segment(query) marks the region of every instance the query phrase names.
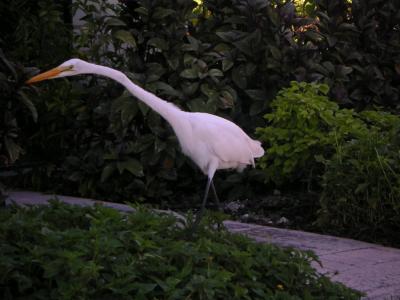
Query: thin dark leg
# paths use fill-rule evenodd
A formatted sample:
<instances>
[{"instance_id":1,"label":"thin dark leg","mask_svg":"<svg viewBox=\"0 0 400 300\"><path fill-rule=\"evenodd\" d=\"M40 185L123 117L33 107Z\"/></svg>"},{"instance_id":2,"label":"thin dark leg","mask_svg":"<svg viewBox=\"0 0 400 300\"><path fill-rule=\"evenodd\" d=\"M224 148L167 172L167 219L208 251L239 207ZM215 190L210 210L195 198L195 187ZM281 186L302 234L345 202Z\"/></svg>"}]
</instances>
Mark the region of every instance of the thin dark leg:
<instances>
[{"instance_id":1,"label":"thin dark leg","mask_svg":"<svg viewBox=\"0 0 400 300\"><path fill-rule=\"evenodd\" d=\"M207 201L209 190L212 183L212 180L209 178L207 182L207 183L203 199L201 207L198 213L197 214L195 222L193 224L192 231L196 231L195 230L200 222L201 219L204 213L205 208Z\"/></svg>"},{"instance_id":2,"label":"thin dark leg","mask_svg":"<svg viewBox=\"0 0 400 300\"><path fill-rule=\"evenodd\" d=\"M221 212L223 211L220 201L215 188L213 181L211 181L211 185L213 192L214 196L217 206L218 210Z\"/></svg>"}]
</instances>

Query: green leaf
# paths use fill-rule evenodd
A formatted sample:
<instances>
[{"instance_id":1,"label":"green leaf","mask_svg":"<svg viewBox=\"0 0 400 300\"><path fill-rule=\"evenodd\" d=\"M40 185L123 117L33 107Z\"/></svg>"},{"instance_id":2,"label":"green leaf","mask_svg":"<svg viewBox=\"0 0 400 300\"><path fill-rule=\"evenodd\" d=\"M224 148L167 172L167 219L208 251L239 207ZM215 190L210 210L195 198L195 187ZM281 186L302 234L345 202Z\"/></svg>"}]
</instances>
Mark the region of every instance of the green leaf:
<instances>
[{"instance_id":1,"label":"green leaf","mask_svg":"<svg viewBox=\"0 0 400 300\"><path fill-rule=\"evenodd\" d=\"M259 29L256 29L253 33L249 34L247 34L244 38L232 43L237 47L237 48L243 52L248 55L253 55L255 52L260 51L261 45L261 33Z\"/></svg>"},{"instance_id":2,"label":"green leaf","mask_svg":"<svg viewBox=\"0 0 400 300\"><path fill-rule=\"evenodd\" d=\"M222 61L222 70L225 72L232 68L234 65L234 64L231 60L225 59L223 60Z\"/></svg>"},{"instance_id":3,"label":"green leaf","mask_svg":"<svg viewBox=\"0 0 400 300\"><path fill-rule=\"evenodd\" d=\"M213 77L223 77L223 75L224 75L222 71L218 69L212 69L210 70L209 70L208 74Z\"/></svg>"},{"instance_id":4,"label":"green leaf","mask_svg":"<svg viewBox=\"0 0 400 300\"><path fill-rule=\"evenodd\" d=\"M168 16L175 14L176 12L175 10L171 9L164 8L160 7L156 7L154 12L152 16L153 18L158 19L162 19Z\"/></svg>"},{"instance_id":5,"label":"green leaf","mask_svg":"<svg viewBox=\"0 0 400 300\"><path fill-rule=\"evenodd\" d=\"M191 111L194 112L208 112L208 110L206 102L201 98L197 98L188 102L188 105Z\"/></svg>"},{"instance_id":6,"label":"green leaf","mask_svg":"<svg viewBox=\"0 0 400 300\"><path fill-rule=\"evenodd\" d=\"M265 101L267 97L265 91L258 89L253 89L251 90L245 90L246 94L252 99L258 101Z\"/></svg>"},{"instance_id":7,"label":"green leaf","mask_svg":"<svg viewBox=\"0 0 400 300\"><path fill-rule=\"evenodd\" d=\"M250 107L250 113L249 111L250 116L254 116L260 114L264 109L264 102L258 101L256 102L254 102Z\"/></svg>"},{"instance_id":8,"label":"green leaf","mask_svg":"<svg viewBox=\"0 0 400 300\"><path fill-rule=\"evenodd\" d=\"M140 7L135 9L135 13L136 12L142 15L147 16L148 16L149 13L147 8L146 8L142 6Z\"/></svg>"},{"instance_id":9,"label":"green leaf","mask_svg":"<svg viewBox=\"0 0 400 300\"><path fill-rule=\"evenodd\" d=\"M244 89L245 89L247 85L247 81L244 72L244 68L241 66L237 67L232 70L232 78L236 85L241 88Z\"/></svg>"},{"instance_id":10,"label":"green leaf","mask_svg":"<svg viewBox=\"0 0 400 300\"><path fill-rule=\"evenodd\" d=\"M188 79L193 79L198 78L198 72L196 70L192 69L187 69L183 70L180 74L181 77Z\"/></svg>"},{"instance_id":11,"label":"green leaf","mask_svg":"<svg viewBox=\"0 0 400 300\"><path fill-rule=\"evenodd\" d=\"M194 56L188 53L185 53L183 57L183 61L185 66L191 66L192 64L196 59Z\"/></svg>"},{"instance_id":12,"label":"green leaf","mask_svg":"<svg viewBox=\"0 0 400 300\"><path fill-rule=\"evenodd\" d=\"M183 82L182 85L182 89L184 94L188 96L190 96L194 94L198 89L200 84L198 83L200 82L195 82L191 83L187 82Z\"/></svg>"},{"instance_id":13,"label":"green leaf","mask_svg":"<svg viewBox=\"0 0 400 300\"><path fill-rule=\"evenodd\" d=\"M18 76L15 68L13 64L5 57L4 53L0 47L0 57L8 69L13 75L14 79L17 80L18 78Z\"/></svg>"},{"instance_id":14,"label":"green leaf","mask_svg":"<svg viewBox=\"0 0 400 300\"><path fill-rule=\"evenodd\" d=\"M322 64L325 68L327 70L331 73L334 73L335 69L334 64L333 66L332 62L328 61L324 61Z\"/></svg>"},{"instance_id":15,"label":"green leaf","mask_svg":"<svg viewBox=\"0 0 400 300\"><path fill-rule=\"evenodd\" d=\"M157 286L157 284L151 283L135 283L135 288L140 291L140 294L146 294L154 290Z\"/></svg>"},{"instance_id":16,"label":"green leaf","mask_svg":"<svg viewBox=\"0 0 400 300\"><path fill-rule=\"evenodd\" d=\"M148 113L150 109L150 107L144 103L140 101L139 100L138 105L140 110L145 117Z\"/></svg>"},{"instance_id":17,"label":"green leaf","mask_svg":"<svg viewBox=\"0 0 400 300\"><path fill-rule=\"evenodd\" d=\"M121 26L126 26L126 23L124 22L120 19L116 17L110 17L108 20L107 18L106 25L111 27L118 26L116 27Z\"/></svg>"},{"instance_id":18,"label":"green leaf","mask_svg":"<svg viewBox=\"0 0 400 300\"><path fill-rule=\"evenodd\" d=\"M101 176L101 182L104 182L113 174L116 169L116 167L114 163L110 163L112 164L107 164L103 169Z\"/></svg>"},{"instance_id":19,"label":"green leaf","mask_svg":"<svg viewBox=\"0 0 400 300\"><path fill-rule=\"evenodd\" d=\"M181 93L168 84L164 82L160 81L156 81L146 85L146 88L153 91L161 91L161 94L177 97L181 97Z\"/></svg>"},{"instance_id":20,"label":"green leaf","mask_svg":"<svg viewBox=\"0 0 400 300\"><path fill-rule=\"evenodd\" d=\"M338 27L338 31L350 30L351 31L358 31L358 29L354 24L346 23L341 23Z\"/></svg>"},{"instance_id":21,"label":"green leaf","mask_svg":"<svg viewBox=\"0 0 400 300\"><path fill-rule=\"evenodd\" d=\"M213 98L218 96L218 91L214 88L208 84L207 83L203 83L202 85L201 83L200 89L203 94L207 96L207 98Z\"/></svg>"},{"instance_id":22,"label":"green leaf","mask_svg":"<svg viewBox=\"0 0 400 300\"><path fill-rule=\"evenodd\" d=\"M174 56L167 58L167 62L170 68L175 71L178 69L180 62L180 57L177 55L178 56Z\"/></svg>"},{"instance_id":23,"label":"green leaf","mask_svg":"<svg viewBox=\"0 0 400 300\"><path fill-rule=\"evenodd\" d=\"M329 72L326 68L319 64L314 64L312 67L314 70L324 75L325 76L329 76Z\"/></svg>"},{"instance_id":24,"label":"green leaf","mask_svg":"<svg viewBox=\"0 0 400 300\"><path fill-rule=\"evenodd\" d=\"M117 39L121 40L121 41L130 45L136 48L136 41L132 34L129 31L125 30L118 30L113 33L113 36Z\"/></svg>"},{"instance_id":25,"label":"green leaf","mask_svg":"<svg viewBox=\"0 0 400 300\"><path fill-rule=\"evenodd\" d=\"M323 39L323 36L319 33L315 31L307 30L304 34L307 38L316 43L317 43Z\"/></svg>"},{"instance_id":26,"label":"green leaf","mask_svg":"<svg viewBox=\"0 0 400 300\"><path fill-rule=\"evenodd\" d=\"M277 60L281 60L282 56L281 52L278 48L274 46L270 46L269 49L271 53L273 58Z\"/></svg>"},{"instance_id":27,"label":"green leaf","mask_svg":"<svg viewBox=\"0 0 400 300\"><path fill-rule=\"evenodd\" d=\"M239 31L231 30L233 31L221 32L216 32L216 35L226 42L233 42L237 40L246 36L246 33Z\"/></svg>"},{"instance_id":28,"label":"green leaf","mask_svg":"<svg viewBox=\"0 0 400 300\"><path fill-rule=\"evenodd\" d=\"M200 47L200 41L193 37L189 35L187 38L189 42L189 44L186 44L182 45L182 50L187 51L195 51L195 52L199 51Z\"/></svg>"},{"instance_id":29,"label":"green leaf","mask_svg":"<svg viewBox=\"0 0 400 300\"><path fill-rule=\"evenodd\" d=\"M352 74L353 69L352 67L344 66L345 65L341 65L337 67L337 71L336 73L342 77L344 77L350 74L351 72Z\"/></svg>"},{"instance_id":30,"label":"green leaf","mask_svg":"<svg viewBox=\"0 0 400 300\"><path fill-rule=\"evenodd\" d=\"M126 127L137 114L138 110L138 106L136 102L132 99L130 99L131 101L125 103L122 108L121 111L121 121L123 126Z\"/></svg>"},{"instance_id":31,"label":"green leaf","mask_svg":"<svg viewBox=\"0 0 400 300\"><path fill-rule=\"evenodd\" d=\"M3 137L4 144L7 152L10 159L10 162L13 163L16 161L23 152L22 148L11 139L7 138L8 137Z\"/></svg>"},{"instance_id":32,"label":"green leaf","mask_svg":"<svg viewBox=\"0 0 400 300\"><path fill-rule=\"evenodd\" d=\"M146 66L147 67L146 72L146 81L147 83L157 81L161 78L166 71L166 69L161 64L157 63L147 63Z\"/></svg>"},{"instance_id":33,"label":"green leaf","mask_svg":"<svg viewBox=\"0 0 400 300\"><path fill-rule=\"evenodd\" d=\"M227 91L225 90L221 92L220 100L221 102L221 107L225 109L228 108L232 108L234 105L234 97Z\"/></svg>"},{"instance_id":34,"label":"green leaf","mask_svg":"<svg viewBox=\"0 0 400 300\"><path fill-rule=\"evenodd\" d=\"M356 195L359 194L360 194L366 191L369 185L368 182L364 182L366 183L358 184L354 192Z\"/></svg>"},{"instance_id":35,"label":"green leaf","mask_svg":"<svg viewBox=\"0 0 400 300\"><path fill-rule=\"evenodd\" d=\"M327 95L329 92L329 86L326 84L322 84L319 86L319 90L325 95Z\"/></svg>"},{"instance_id":36,"label":"green leaf","mask_svg":"<svg viewBox=\"0 0 400 300\"><path fill-rule=\"evenodd\" d=\"M134 159L130 159L128 160L123 162L123 168L128 171L132 174L138 177L140 177L144 176L143 170L143 166L142 165L138 160Z\"/></svg>"},{"instance_id":37,"label":"green leaf","mask_svg":"<svg viewBox=\"0 0 400 300\"><path fill-rule=\"evenodd\" d=\"M19 90L18 93L23 104L28 108L31 113L32 119L33 117L34 122L37 122L38 117L38 113L36 109L36 108L32 102L22 90Z\"/></svg>"},{"instance_id":38,"label":"green leaf","mask_svg":"<svg viewBox=\"0 0 400 300\"><path fill-rule=\"evenodd\" d=\"M158 37L153 37L155 38L151 38L148 42L148 45L155 47L162 50L168 50L169 46L166 40L163 39Z\"/></svg>"}]
</instances>

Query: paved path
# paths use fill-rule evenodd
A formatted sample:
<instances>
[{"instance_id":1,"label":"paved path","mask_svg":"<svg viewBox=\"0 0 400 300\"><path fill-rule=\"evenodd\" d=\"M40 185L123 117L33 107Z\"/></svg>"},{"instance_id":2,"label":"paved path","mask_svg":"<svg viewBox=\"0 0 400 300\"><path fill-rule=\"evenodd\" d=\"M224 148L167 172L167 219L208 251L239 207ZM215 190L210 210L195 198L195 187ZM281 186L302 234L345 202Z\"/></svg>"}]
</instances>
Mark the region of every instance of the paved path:
<instances>
[{"instance_id":1,"label":"paved path","mask_svg":"<svg viewBox=\"0 0 400 300\"><path fill-rule=\"evenodd\" d=\"M230 231L244 234L260 242L273 243L282 246L314 251L319 257L323 266L314 265L319 271L326 274L334 280L341 282L348 286L365 292L369 300L400 300L400 249L391 248L354 240L293 230L282 229L230 221L225 221L225 225ZM46 204L48 199L54 196L31 192L10 192L7 200L7 204L14 202L27 205ZM92 205L96 203L102 203L106 206L126 212L132 212L132 208L126 205L65 196L56 196L59 200L70 204L83 205Z\"/></svg>"}]
</instances>

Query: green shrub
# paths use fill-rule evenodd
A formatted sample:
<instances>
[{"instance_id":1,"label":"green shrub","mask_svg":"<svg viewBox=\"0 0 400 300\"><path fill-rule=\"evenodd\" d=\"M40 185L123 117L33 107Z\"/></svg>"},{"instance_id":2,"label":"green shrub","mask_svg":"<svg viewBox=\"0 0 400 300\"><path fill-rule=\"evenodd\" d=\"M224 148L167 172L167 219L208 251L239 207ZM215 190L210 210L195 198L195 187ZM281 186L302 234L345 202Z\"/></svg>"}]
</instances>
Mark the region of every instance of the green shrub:
<instances>
[{"instance_id":1,"label":"green shrub","mask_svg":"<svg viewBox=\"0 0 400 300\"><path fill-rule=\"evenodd\" d=\"M251 133L257 125L263 124L262 116L268 105L268 98L275 96L277 86L296 76L290 70L295 65L294 56L286 58L279 50L291 53L294 38L281 34L280 29L286 21L267 2L248 3L213 1L204 2L204 8L210 13L206 16L192 14L195 4L192 0L176 3L169 1L127 1L120 5L112 5L105 2L100 5L92 5L93 1L77 1L74 6L85 13L79 33L74 39L77 51L76 55L126 72L133 81L188 111L205 111L234 120ZM32 139L34 159L40 161L44 153L48 164L37 169L32 177L36 188L54 188L55 184L62 187L62 192L75 193L85 196L100 198L124 199L129 195L137 200L144 197L154 202L170 201L175 199L178 191L182 196L190 194L195 202L201 192L193 187L203 187L203 176L193 176L193 168L181 152L173 132L161 117L139 102L110 80L94 76L87 80L68 79L74 84L68 86L74 90L70 93L61 81L41 84L40 128ZM250 188L252 179L261 177L257 170L249 170L246 174L234 175L218 185L227 198L249 196L257 188ZM254 32L253 13L257 16L263 27L250 37L252 46L249 48L247 35ZM198 19L196 26L189 26L194 17ZM275 74L269 78L259 74ZM268 14L262 13L268 8ZM238 185L239 180L245 184Z\"/></svg>"},{"instance_id":2,"label":"green shrub","mask_svg":"<svg viewBox=\"0 0 400 300\"><path fill-rule=\"evenodd\" d=\"M304 1L304 7L296 6L290 1L243 1L207 0L199 7L191 0L174 1L159 0L120 1L116 4L91 0L73 1L72 14L78 9L84 13L79 31L73 32L67 16L70 8L66 2L16 0L0 2L0 11L6 21L0 35L7 57L44 69L56 65L66 58L76 56L122 70L138 84L188 111L207 111L235 121L250 134L257 127L266 125L262 117L270 108L270 103L280 89L288 85L291 80L324 82L330 86L330 95L335 102L352 107L363 108L375 103L396 107L398 98L399 56L398 4L395 0L374 2L337 0L333 1ZM191 204L198 199L203 178L193 174L193 168L180 151L174 134L160 117L128 95L115 83L93 76L43 83L35 101L39 118L36 127L30 121L20 130L26 134L22 141L29 150L22 163L39 165L22 179L30 188L55 190L97 198L126 199L127 195L136 199L146 199L155 202L173 201L178 193ZM323 147L324 158L334 152L334 137L323 135L330 130L323 128L316 144L300 140L293 154L279 146L271 148L286 155L270 153L263 163L277 164L267 173L268 179L277 182L316 177L321 174L322 166L313 156ZM226 198L252 197L263 180L260 170L247 170L241 174L215 176L216 183ZM339 110L334 117L353 121L351 111ZM323 127L329 127L317 111L314 119ZM334 130L349 130L352 125L345 125ZM331 105L327 110L338 110ZM373 7L377 2L379 10Z\"/></svg>"},{"instance_id":3,"label":"green shrub","mask_svg":"<svg viewBox=\"0 0 400 300\"><path fill-rule=\"evenodd\" d=\"M20 61L26 66L45 67L53 66L61 60L69 57L71 53L72 29L68 15L70 17L68 1L63 1L41 0L37 1L23 0L5 0L0 2L0 13L2 17L3 24L0 29L0 40L1 46L9 59Z\"/></svg>"},{"instance_id":4,"label":"green shrub","mask_svg":"<svg viewBox=\"0 0 400 300\"><path fill-rule=\"evenodd\" d=\"M375 105L394 108L398 108L399 94L400 30L399 32L400 16L398 12L400 8L400 2L395 0L358 1L337 0L316 0L316 17L314 25L304 32L305 39L312 42L319 52L311 66L311 70L320 76L320 80L330 86L332 99L342 105L358 109L369 109Z\"/></svg>"},{"instance_id":5,"label":"green shrub","mask_svg":"<svg viewBox=\"0 0 400 300\"><path fill-rule=\"evenodd\" d=\"M324 170L321 158L328 158L332 155L337 142L350 139L367 130L362 121L355 118L355 114L352 110L342 109L335 103L329 100L327 96L329 89L327 85L323 84L291 82L290 87L283 89L271 103L272 112L264 116L268 122L268 126L264 128L258 128L257 133L265 145L266 153L260 161L261 168L265 171L267 180L279 184L294 182L302 179L309 182L317 180Z\"/></svg>"},{"instance_id":6,"label":"green shrub","mask_svg":"<svg viewBox=\"0 0 400 300\"><path fill-rule=\"evenodd\" d=\"M312 57L306 45L296 44L297 34L289 28L297 28L293 4L287 1L244 1L208 0L203 4L208 10L210 14L205 17L199 17L199 21L193 29L193 36L201 40L203 44L212 46L203 53L209 56L209 49L213 50L223 73L223 82L230 86L234 93L228 90L228 94L219 95L222 103L229 104L235 114L240 114L236 119L242 126L250 132L263 123L262 117L268 109L270 102L276 95L280 88L288 84L290 80L306 81L314 79L310 73L306 71Z\"/></svg>"},{"instance_id":7,"label":"green shrub","mask_svg":"<svg viewBox=\"0 0 400 300\"><path fill-rule=\"evenodd\" d=\"M189 237L186 229L172 217L160 216L141 209L131 215L124 215L114 210L102 207L84 208L53 202L50 207L32 208L1 208L0 213L0 295L2 299L30 298L35 299L283 299L359 299L360 294L337 283L333 283L326 277L317 273L309 264L317 258L310 252L303 252L292 249L280 249L271 245L255 243L241 236L214 229L215 223L203 223L194 236Z\"/></svg>"},{"instance_id":8,"label":"green shrub","mask_svg":"<svg viewBox=\"0 0 400 300\"><path fill-rule=\"evenodd\" d=\"M399 150L400 142L399 138L400 118L393 115L375 112L366 112L361 115L369 125L369 130L356 139L346 143L341 143L337 145L335 154L329 159L325 161L325 170L322 180L323 191L320 199L321 209L318 214L318 225L326 231L338 234L344 234L371 241L377 241L396 246L400 245L398 234L400 227L400 161Z\"/></svg>"},{"instance_id":9,"label":"green shrub","mask_svg":"<svg viewBox=\"0 0 400 300\"><path fill-rule=\"evenodd\" d=\"M338 105L327 98L329 86L321 84L312 84L292 82L290 87L282 90L271 104L273 111L264 117L269 121L269 126L256 130L266 146L266 153L259 164L264 171L267 179L279 185L286 185L303 180L309 183L315 183L314 188L321 192L320 204L321 208L315 217L320 230L338 234L346 234L353 237L399 245L396 232L400 229L400 195L399 142L400 117L386 112L376 111L365 111L358 113L348 109L340 109Z\"/></svg>"},{"instance_id":10,"label":"green shrub","mask_svg":"<svg viewBox=\"0 0 400 300\"><path fill-rule=\"evenodd\" d=\"M28 87L24 86L24 82L32 70L24 67L19 63L8 59L0 47L0 91L1 95L0 100L0 167L12 165L24 152L23 146L25 139L20 137L27 133L21 131L20 124L32 124L32 121L37 122L38 114L34 104L27 94Z\"/></svg>"},{"instance_id":11,"label":"green shrub","mask_svg":"<svg viewBox=\"0 0 400 300\"><path fill-rule=\"evenodd\" d=\"M2 24L0 31L0 161L1 181L5 181L8 188L13 188L23 176L14 176L29 172L32 165L43 164L44 156L32 159L36 150L31 143L32 139L40 128L38 124L42 116L42 112L38 104L40 100L37 93L28 88L24 83L27 78L37 71L36 67L49 67L70 56L70 48L72 36L70 24L66 24L63 19L64 15L60 5L51 0L30 1L26 0L6 0L0 2L0 14L2 18ZM52 157L57 156L57 151L53 151ZM48 144L41 148L46 149ZM31 177L28 182L33 182Z\"/></svg>"}]
</instances>

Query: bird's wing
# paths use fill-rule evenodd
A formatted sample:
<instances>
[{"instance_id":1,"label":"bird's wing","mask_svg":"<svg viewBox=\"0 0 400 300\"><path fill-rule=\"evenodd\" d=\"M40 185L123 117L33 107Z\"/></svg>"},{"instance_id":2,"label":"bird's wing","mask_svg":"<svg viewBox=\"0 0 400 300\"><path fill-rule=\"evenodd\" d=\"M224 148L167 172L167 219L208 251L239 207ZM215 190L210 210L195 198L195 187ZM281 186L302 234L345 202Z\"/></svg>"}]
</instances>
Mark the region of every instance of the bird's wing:
<instances>
[{"instance_id":1,"label":"bird's wing","mask_svg":"<svg viewBox=\"0 0 400 300\"><path fill-rule=\"evenodd\" d=\"M198 114L197 118L198 120L193 127L194 133L197 139L207 144L208 149L222 161L227 163L250 164L254 164L254 157L258 157L262 155L264 151L260 145L260 143L251 139L242 129L235 124L225 119L213 115L203 114Z\"/></svg>"}]
</instances>

